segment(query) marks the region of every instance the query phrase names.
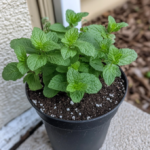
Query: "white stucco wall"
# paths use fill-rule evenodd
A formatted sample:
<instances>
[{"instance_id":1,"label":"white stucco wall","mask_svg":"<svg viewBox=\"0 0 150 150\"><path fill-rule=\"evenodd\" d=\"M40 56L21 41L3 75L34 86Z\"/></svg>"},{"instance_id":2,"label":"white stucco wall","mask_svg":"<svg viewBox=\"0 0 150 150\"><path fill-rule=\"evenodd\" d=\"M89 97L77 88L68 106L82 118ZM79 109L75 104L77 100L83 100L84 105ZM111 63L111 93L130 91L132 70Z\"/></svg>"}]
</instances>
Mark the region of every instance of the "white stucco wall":
<instances>
[{"instance_id":1,"label":"white stucco wall","mask_svg":"<svg viewBox=\"0 0 150 150\"><path fill-rule=\"evenodd\" d=\"M9 44L12 39L24 37L30 37L32 29L29 13L26 2L26 0L0 0L0 128L14 118L19 115L30 107L29 103L27 101L25 94L24 84L23 84L22 80L14 81L16 82L10 81L4 81L2 78L2 71L4 66L9 63L17 61L16 57L12 49L11 49Z\"/></svg>"}]
</instances>

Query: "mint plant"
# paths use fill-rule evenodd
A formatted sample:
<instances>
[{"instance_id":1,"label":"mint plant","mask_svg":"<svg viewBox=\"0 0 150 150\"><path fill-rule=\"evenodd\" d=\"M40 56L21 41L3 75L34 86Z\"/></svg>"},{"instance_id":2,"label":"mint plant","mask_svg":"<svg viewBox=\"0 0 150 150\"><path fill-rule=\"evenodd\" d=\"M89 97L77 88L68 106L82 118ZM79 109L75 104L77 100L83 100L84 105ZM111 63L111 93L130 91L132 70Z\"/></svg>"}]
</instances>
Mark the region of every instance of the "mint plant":
<instances>
[{"instance_id":1,"label":"mint plant","mask_svg":"<svg viewBox=\"0 0 150 150\"><path fill-rule=\"evenodd\" d=\"M68 27L65 27L61 24L56 23L51 25L47 18L42 19L43 25L43 31L36 27L33 29L32 34L30 39L26 38L15 39L11 41L10 46L14 51L17 57L18 62L13 62L8 64L4 69L2 75L3 79L7 81L10 80L15 81L23 77L23 82L28 84L30 90L34 91L38 90L43 89L44 96L49 98L54 97L57 93L62 92L66 92L73 102L78 103L81 101L85 93L92 94L96 93L103 87L99 79L99 78L103 78L106 84L109 86L114 82L115 78L121 76L121 72L119 66L127 65L136 60L137 56L135 51L127 48L119 49L114 46L115 40L115 35L112 33L118 31L123 27L129 26L125 23L117 23L113 17L109 16L108 19L108 27L106 28L101 25L92 25L81 28L80 31L76 28L77 24L81 21L82 17L88 16L88 13L76 13L71 10L66 10L66 19L69 25Z\"/></svg>"}]
</instances>

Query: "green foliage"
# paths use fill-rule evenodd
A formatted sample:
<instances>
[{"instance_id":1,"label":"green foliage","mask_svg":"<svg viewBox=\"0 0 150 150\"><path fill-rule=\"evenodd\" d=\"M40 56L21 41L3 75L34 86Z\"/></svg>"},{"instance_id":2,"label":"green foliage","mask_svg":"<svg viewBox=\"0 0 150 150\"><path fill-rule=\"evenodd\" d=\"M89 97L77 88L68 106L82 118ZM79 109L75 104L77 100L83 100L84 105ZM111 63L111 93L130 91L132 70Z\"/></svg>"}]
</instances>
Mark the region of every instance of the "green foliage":
<instances>
[{"instance_id":1,"label":"green foliage","mask_svg":"<svg viewBox=\"0 0 150 150\"><path fill-rule=\"evenodd\" d=\"M108 19L109 23L108 21L108 26L107 30L109 33L114 32L116 32L120 30L121 28L129 26L128 25L128 24L124 22L120 23L116 23L115 19L111 16L109 16Z\"/></svg>"},{"instance_id":2,"label":"green foliage","mask_svg":"<svg viewBox=\"0 0 150 150\"><path fill-rule=\"evenodd\" d=\"M19 70L17 66L18 63L17 62L13 62L8 64L7 65L4 69L2 73L2 76L4 80L8 81L9 80L16 81L18 79L22 78L23 76Z\"/></svg>"},{"instance_id":3,"label":"green foliage","mask_svg":"<svg viewBox=\"0 0 150 150\"><path fill-rule=\"evenodd\" d=\"M66 21L69 23L70 27L73 27L78 25L78 22L80 22L82 18L87 16L89 13L86 12L76 13L72 10L69 10L69 8L66 12Z\"/></svg>"},{"instance_id":4,"label":"green foliage","mask_svg":"<svg viewBox=\"0 0 150 150\"><path fill-rule=\"evenodd\" d=\"M82 19L89 14L85 12L80 13L76 13L71 10L66 10L66 19L70 26L65 27L61 24L51 24L47 18L42 19L43 26L43 30L36 27L33 29L32 34L30 39L26 38L15 39L11 41L10 46L14 51L17 57L18 62L14 62L7 64L3 71L2 76L4 80L10 80L15 81L25 76L23 81L27 83L30 89L34 91L42 89L44 96L49 98L54 97L57 93L62 92L66 92L73 102L78 103L81 101L85 93L92 94L97 93L103 87L99 79L103 77L105 82L109 86L114 82L115 78L121 76L121 72L119 66L126 65L131 63L136 60L137 56L136 51L126 48L119 49L114 46L115 40L115 35L111 33L118 31L123 27L127 27L127 23L117 23L113 17L109 16L108 19L108 27L106 28L101 25L92 25L85 27L81 28L79 33L78 28L75 28Z\"/></svg>"}]
</instances>

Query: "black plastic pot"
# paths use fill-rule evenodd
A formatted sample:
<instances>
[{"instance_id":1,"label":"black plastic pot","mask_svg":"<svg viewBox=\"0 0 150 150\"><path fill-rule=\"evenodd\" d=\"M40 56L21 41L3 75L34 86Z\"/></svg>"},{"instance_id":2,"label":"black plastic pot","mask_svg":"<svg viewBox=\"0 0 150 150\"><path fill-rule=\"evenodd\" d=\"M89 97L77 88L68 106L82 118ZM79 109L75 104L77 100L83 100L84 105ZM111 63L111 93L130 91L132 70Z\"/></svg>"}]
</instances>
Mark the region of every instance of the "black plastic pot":
<instances>
[{"instance_id":1,"label":"black plastic pot","mask_svg":"<svg viewBox=\"0 0 150 150\"><path fill-rule=\"evenodd\" d=\"M32 102L29 98L27 92L26 93L27 96L29 101L34 108L35 108L37 112L44 122L47 132L53 148L55 150L99 150L102 146L106 137L106 136L111 120L116 113L120 105L123 101L126 95L127 91L128 84L127 79L124 73L121 70L122 74L122 79L126 80L125 81L125 84L126 92L123 98L119 104L112 110L106 114L105 114L101 116L90 120L82 121L71 121L54 118L47 115L41 112L38 108L34 106Z\"/></svg>"}]
</instances>

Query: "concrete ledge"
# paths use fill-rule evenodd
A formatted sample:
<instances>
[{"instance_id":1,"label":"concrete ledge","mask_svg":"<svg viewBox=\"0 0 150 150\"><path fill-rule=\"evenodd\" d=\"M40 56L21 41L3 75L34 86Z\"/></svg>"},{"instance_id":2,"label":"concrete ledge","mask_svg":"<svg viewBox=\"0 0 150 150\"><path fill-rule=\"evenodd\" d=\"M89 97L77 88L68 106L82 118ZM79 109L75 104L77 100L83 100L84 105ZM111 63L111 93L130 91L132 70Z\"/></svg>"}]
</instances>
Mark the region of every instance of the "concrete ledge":
<instances>
[{"instance_id":1,"label":"concrete ledge","mask_svg":"<svg viewBox=\"0 0 150 150\"><path fill-rule=\"evenodd\" d=\"M115 117L113 119L110 126L107 137L103 146L100 150L150 150L150 115L143 112L137 108L131 105L126 102L123 102L123 103ZM16 150L53 150L50 143L45 130L44 125L43 125L29 138Z\"/></svg>"}]
</instances>

